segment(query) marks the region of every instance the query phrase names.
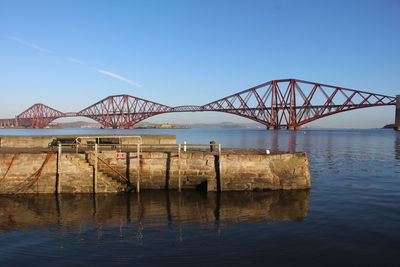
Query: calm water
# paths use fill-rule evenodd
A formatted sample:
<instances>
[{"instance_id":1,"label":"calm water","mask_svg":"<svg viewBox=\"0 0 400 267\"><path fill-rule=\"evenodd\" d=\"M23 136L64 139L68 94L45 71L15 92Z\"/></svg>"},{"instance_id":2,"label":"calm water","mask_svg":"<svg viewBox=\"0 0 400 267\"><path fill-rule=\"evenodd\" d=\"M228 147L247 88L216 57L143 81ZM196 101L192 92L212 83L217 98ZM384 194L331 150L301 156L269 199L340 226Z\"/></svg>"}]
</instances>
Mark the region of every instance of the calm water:
<instances>
[{"instance_id":1,"label":"calm water","mask_svg":"<svg viewBox=\"0 0 400 267\"><path fill-rule=\"evenodd\" d=\"M179 130L141 130L131 131L105 130L100 133L128 133L176 134L179 142L204 143L214 140L226 147L255 147L308 152L312 177L312 189L308 191L280 192L245 192L229 193L171 192L155 191L129 195L25 196L0 196L0 266L28 264L36 266L51 265L69 266L74 265L228 265L313 266L399 266L398 254L400 250L400 133L392 130L305 130L295 132L254 129L183 129ZM79 134L95 133L100 130L55 130L0 130L0 134Z\"/></svg>"}]
</instances>

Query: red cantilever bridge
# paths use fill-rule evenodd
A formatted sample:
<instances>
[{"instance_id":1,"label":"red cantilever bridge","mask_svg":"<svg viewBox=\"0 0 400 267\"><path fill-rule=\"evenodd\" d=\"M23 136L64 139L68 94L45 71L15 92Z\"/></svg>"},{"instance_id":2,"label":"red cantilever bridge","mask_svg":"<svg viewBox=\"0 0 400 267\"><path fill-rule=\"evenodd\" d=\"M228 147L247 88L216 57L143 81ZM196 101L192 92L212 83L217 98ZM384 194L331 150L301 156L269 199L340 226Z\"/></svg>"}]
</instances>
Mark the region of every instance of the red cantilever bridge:
<instances>
[{"instance_id":1,"label":"red cantilever bridge","mask_svg":"<svg viewBox=\"0 0 400 267\"><path fill-rule=\"evenodd\" d=\"M250 119L265 125L271 129L286 127L290 129L296 129L302 125L318 119L338 113L357 109L377 106L396 105L396 97L323 84L293 79L283 79L270 81L212 102L201 106L192 106L194 105L172 107L129 95L116 95L107 97L92 105L78 112L72 112L64 113L43 104L36 104L27 109L16 117L16 123L28 125L33 128L42 128L46 126L52 121L59 118L81 116L90 118L100 123L103 127L120 128L128 128L147 118L160 114L176 112L196 112L213 111L229 113Z\"/></svg>"}]
</instances>

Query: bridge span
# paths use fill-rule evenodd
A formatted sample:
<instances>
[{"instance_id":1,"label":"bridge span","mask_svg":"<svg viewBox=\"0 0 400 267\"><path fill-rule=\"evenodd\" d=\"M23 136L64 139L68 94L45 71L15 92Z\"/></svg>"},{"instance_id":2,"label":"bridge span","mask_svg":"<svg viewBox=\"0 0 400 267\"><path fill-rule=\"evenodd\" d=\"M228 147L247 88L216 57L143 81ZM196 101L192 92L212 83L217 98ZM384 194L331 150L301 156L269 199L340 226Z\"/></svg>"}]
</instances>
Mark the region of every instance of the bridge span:
<instances>
[{"instance_id":1,"label":"bridge span","mask_svg":"<svg viewBox=\"0 0 400 267\"><path fill-rule=\"evenodd\" d=\"M46 126L52 121L59 118L81 116L93 119L106 128L128 128L147 118L160 114L178 112L201 112L210 111L227 113L247 118L265 125L269 129L287 128L294 130L305 124L324 117L347 111L369 107L395 105L396 109L395 127L400 131L400 96L395 97L374 93L318 83L294 79L283 79L270 81L201 106L189 105L172 107L130 95L115 95L107 97L88 107L78 112L62 112L43 104L35 104L24 111L13 119L6 119L0 120L0 126L9 125L14 119L15 125L28 125L33 128L42 128Z\"/></svg>"},{"instance_id":2,"label":"bridge span","mask_svg":"<svg viewBox=\"0 0 400 267\"><path fill-rule=\"evenodd\" d=\"M17 118L14 118L10 119L0 119L0 128L11 128L18 127L20 126L19 121Z\"/></svg>"}]
</instances>

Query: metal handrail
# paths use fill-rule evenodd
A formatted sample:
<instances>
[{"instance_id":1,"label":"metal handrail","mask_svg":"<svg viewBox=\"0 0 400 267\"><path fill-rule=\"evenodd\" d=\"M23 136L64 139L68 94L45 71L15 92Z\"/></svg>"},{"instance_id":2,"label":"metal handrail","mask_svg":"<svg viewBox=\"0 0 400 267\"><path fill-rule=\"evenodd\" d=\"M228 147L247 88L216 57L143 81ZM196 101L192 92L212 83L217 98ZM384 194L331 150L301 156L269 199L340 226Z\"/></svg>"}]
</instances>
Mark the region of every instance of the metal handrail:
<instances>
[{"instance_id":1,"label":"metal handrail","mask_svg":"<svg viewBox=\"0 0 400 267\"><path fill-rule=\"evenodd\" d=\"M117 170L110 165L103 159L99 156L97 156L98 159L110 169L114 172L122 179L129 183L129 180L122 174Z\"/></svg>"},{"instance_id":2,"label":"metal handrail","mask_svg":"<svg viewBox=\"0 0 400 267\"><path fill-rule=\"evenodd\" d=\"M81 142L82 139L93 139L97 140L94 142L98 145L96 146L108 146L112 145L119 146L119 150L121 151L123 145L121 142L121 138L135 138L139 139L139 142L130 145L136 145L144 143L141 136L131 136L133 135L127 136L118 136L112 135L106 136L108 135L103 135L101 136L86 136L78 137L75 139L76 153L78 153L79 147L79 145L82 145ZM118 138L118 144L99 144L99 139L102 138ZM126 144L124 145L128 145L130 144Z\"/></svg>"},{"instance_id":3,"label":"metal handrail","mask_svg":"<svg viewBox=\"0 0 400 267\"><path fill-rule=\"evenodd\" d=\"M131 144L95 144L99 147L101 147L118 146L119 148L130 147L137 147L138 145L141 147L178 147L180 146L182 150L186 147L190 147L203 146L209 147L213 146L214 147L218 147L220 151L222 144L191 144L187 143L171 144L145 144L141 143ZM60 143L57 145L64 147L74 147L74 145L77 149L80 145L81 147L88 146L93 146L90 144L84 144L77 142L78 143L68 144L64 144Z\"/></svg>"},{"instance_id":4,"label":"metal handrail","mask_svg":"<svg viewBox=\"0 0 400 267\"><path fill-rule=\"evenodd\" d=\"M108 136L106 135L104 136L86 136L78 137L75 139L75 143L80 144L81 144L81 139L95 139L97 140L101 138L118 138L120 142L121 140L121 138L138 138L140 140L140 144L143 144L143 141L141 136L118 136L112 135Z\"/></svg>"}]
</instances>

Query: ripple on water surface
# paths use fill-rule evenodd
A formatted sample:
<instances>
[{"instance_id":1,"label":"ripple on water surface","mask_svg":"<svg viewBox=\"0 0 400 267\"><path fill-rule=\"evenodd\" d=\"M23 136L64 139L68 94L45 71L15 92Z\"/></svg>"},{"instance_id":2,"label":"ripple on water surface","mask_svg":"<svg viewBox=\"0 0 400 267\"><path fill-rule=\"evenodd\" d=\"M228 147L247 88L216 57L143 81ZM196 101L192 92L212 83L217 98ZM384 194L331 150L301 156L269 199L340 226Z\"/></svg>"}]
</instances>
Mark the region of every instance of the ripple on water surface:
<instances>
[{"instance_id":1,"label":"ripple on water surface","mask_svg":"<svg viewBox=\"0 0 400 267\"><path fill-rule=\"evenodd\" d=\"M107 265L114 264L177 265L195 265L246 264L263 265L267 262L272 265L310 265L314 266L329 265L396 265L400 246L400 203L400 133L389 130L304 130L295 132L283 131L267 131L260 129L181 129L183 130L129 131L133 133L176 134L178 142L207 143L212 139L228 147L253 147L294 151L308 151L312 181L311 191L214 193L188 192L144 192L139 195L113 195L7 196L0 196L0 265L19 265L28 263L37 266L45 264L62 265ZM44 130L34 134L54 134L54 131ZM76 129L69 133L84 134L89 132ZM0 135L15 132L0 130Z\"/></svg>"}]
</instances>

